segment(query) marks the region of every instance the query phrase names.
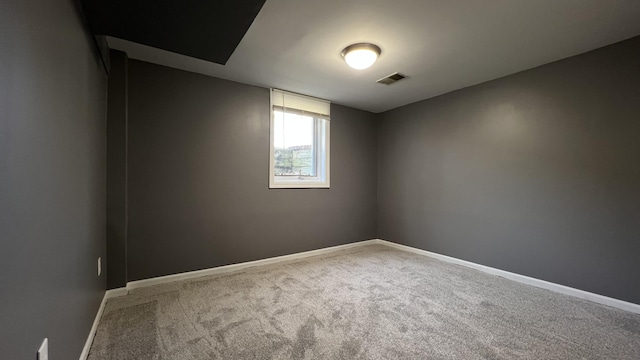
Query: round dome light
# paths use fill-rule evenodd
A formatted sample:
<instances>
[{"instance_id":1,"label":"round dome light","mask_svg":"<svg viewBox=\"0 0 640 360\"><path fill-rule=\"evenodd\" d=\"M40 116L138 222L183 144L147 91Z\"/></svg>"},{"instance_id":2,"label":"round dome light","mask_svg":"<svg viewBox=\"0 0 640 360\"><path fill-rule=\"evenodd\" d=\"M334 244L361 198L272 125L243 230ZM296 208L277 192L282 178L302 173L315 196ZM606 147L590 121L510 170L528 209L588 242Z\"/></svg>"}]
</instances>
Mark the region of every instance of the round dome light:
<instances>
[{"instance_id":1,"label":"round dome light","mask_svg":"<svg viewBox=\"0 0 640 360\"><path fill-rule=\"evenodd\" d=\"M381 49L375 45L367 43L359 43L348 46L344 49L341 54L348 65L353 68L359 70L365 69L374 64L381 52Z\"/></svg>"}]
</instances>

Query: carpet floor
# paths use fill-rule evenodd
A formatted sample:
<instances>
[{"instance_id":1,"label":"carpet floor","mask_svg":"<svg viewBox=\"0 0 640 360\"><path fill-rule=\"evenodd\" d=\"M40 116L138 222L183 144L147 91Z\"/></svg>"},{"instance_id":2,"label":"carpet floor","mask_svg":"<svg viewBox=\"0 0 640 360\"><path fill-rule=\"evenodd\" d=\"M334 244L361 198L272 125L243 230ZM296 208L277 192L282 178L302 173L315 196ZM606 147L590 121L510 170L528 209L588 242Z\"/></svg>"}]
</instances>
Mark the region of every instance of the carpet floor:
<instances>
[{"instance_id":1,"label":"carpet floor","mask_svg":"<svg viewBox=\"0 0 640 360\"><path fill-rule=\"evenodd\" d=\"M525 285L456 265L379 245L367 245L312 258L246 269L242 271L137 289L126 296L110 299L107 303L90 352L89 360L118 359L186 360L213 359L571 359L640 359L640 315Z\"/></svg>"}]
</instances>

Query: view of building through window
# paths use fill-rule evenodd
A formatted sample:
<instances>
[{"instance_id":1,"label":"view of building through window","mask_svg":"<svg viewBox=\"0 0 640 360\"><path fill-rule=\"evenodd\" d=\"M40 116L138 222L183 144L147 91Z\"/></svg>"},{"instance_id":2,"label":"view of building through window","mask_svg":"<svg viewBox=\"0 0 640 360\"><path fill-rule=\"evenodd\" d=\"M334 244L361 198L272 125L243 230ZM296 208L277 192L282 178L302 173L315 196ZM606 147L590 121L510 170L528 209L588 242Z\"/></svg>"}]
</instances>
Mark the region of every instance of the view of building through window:
<instances>
[{"instance_id":1,"label":"view of building through window","mask_svg":"<svg viewBox=\"0 0 640 360\"><path fill-rule=\"evenodd\" d=\"M279 111L274 111L274 165L275 175L280 176L316 176L316 150L315 141L316 121L313 117Z\"/></svg>"}]
</instances>

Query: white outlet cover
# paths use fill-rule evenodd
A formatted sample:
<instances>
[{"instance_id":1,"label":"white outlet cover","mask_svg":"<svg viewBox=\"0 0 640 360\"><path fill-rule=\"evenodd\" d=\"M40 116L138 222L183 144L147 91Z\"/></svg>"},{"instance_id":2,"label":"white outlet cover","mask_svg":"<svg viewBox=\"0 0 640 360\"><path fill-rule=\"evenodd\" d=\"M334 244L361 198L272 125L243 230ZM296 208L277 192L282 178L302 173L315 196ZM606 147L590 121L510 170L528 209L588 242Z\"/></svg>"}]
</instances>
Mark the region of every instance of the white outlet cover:
<instances>
[{"instance_id":1,"label":"white outlet cover","mask_svg":"<svg viewBox=\"0 0 640 360\"><path fill-rule=\"evenodd\" d=\"M48 338L45 338L38 351L38 360L48 360Z\"/></svg>"},{"instance_id":2,"label":"white outlet cover","mask_svg":"<svg viewBox=\"0 0 640 360\"><path fill-rule=\"evenodd\" d=\"M101 257L98 257L97 266L97 272L98 276L101 276L102 267L101 264Z\"/></svg>"}]
</instances>

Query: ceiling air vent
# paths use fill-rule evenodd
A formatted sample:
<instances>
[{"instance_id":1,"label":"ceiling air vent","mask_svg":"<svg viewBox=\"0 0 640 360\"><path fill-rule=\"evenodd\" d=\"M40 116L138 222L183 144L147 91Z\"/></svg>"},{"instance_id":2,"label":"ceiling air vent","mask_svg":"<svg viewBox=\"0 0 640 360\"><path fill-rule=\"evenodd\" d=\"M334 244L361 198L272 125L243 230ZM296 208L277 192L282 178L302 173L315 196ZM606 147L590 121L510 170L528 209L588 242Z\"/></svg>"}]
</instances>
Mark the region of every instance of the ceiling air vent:
<instances>
[{"instance_id":1,"label":"ceiling air vent","mask_svg":"<svg viewBox=\"0 0 640 360\"><path fill-rule=\"evenodd\" d=\"M397 72L396 72L378 80L377 79L377 83L388 85L390 85L396 82L405 78L406 78L406 76Z\"/></svg>"}]
</instances>

